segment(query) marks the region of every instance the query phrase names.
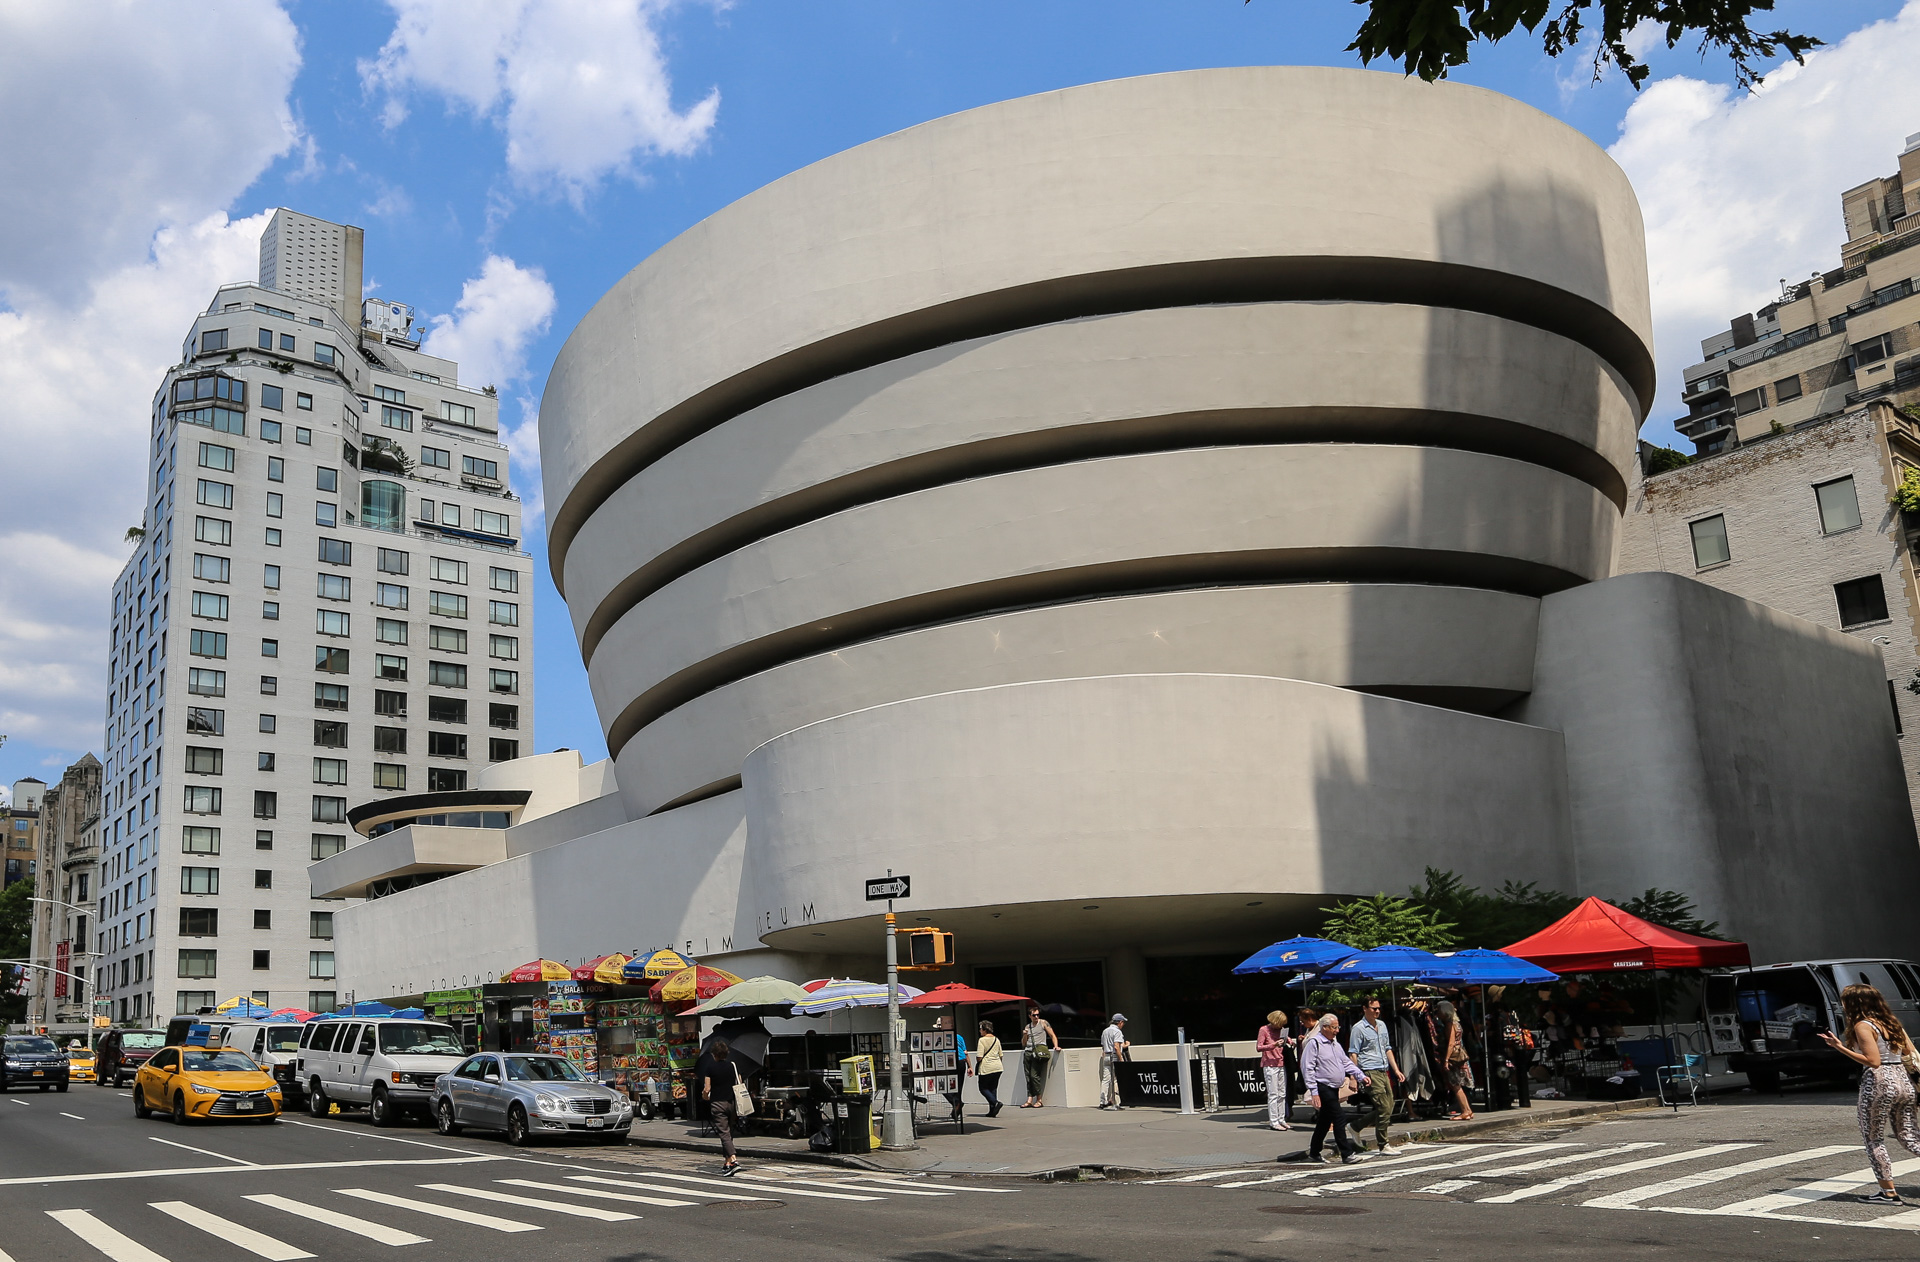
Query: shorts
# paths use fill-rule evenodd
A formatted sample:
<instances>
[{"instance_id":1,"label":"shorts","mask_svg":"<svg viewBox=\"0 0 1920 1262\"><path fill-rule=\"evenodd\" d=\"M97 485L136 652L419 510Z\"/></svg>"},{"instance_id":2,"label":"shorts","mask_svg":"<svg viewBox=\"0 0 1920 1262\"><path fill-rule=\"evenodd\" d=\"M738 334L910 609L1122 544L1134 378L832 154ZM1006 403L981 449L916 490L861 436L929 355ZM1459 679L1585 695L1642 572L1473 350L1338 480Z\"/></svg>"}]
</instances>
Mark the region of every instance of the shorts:
<instances>
[{"instance_id":1,"label":"shorts","mask_svg":"<svg viewBox=\"0 0 1920 1262\"><path fill-rule=\"evenodd\" d=\"M1471 1061L1459 1061L1447 1067L1447 1079L1449 1087L1464 1090L1472 1090L1475 1084Z\"/></svg>"}]
</instances>

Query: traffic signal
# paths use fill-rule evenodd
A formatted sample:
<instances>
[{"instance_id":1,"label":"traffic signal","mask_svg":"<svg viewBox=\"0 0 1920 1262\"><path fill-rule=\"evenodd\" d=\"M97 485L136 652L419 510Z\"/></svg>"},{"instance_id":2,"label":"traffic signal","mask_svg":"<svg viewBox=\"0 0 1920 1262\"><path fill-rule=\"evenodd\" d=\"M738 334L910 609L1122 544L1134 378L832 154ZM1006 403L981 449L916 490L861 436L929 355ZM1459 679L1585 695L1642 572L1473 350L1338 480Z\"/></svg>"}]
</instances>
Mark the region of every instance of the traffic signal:
<instances>
[{"instance_id":1,"label":"traffic signal","mask_svg":"<svg viewBox=\"0 0 1920 1262\"><path fill-rule=\"evenodd\" d=\"M953 933L929 927L900 930L900 934L905 940L904 961L898 966L903 970L928 970L948 967L955 962L955 946Z\"/></svg>"}]
</instances>

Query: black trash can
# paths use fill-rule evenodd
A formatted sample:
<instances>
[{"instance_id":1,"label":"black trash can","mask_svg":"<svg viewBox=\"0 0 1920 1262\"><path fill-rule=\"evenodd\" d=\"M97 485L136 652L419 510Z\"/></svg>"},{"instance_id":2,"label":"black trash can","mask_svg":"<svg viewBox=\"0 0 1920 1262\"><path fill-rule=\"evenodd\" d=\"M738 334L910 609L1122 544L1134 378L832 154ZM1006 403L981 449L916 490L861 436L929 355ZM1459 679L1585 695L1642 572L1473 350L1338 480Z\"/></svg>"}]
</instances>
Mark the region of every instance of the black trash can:
<instances>
[{"instance_id":1,"label":"black trash can","mask_svg":"<svg viewBox=\"0 0 1920 1262\"><path fill-rule=\"evenodd\" d=\"M829 1104L834 1140L833 1151L844 1154L869 1152L873 1146L871 1122L872 1097L868 1095L842 1093Z\"/></svg>"}]
</instances>

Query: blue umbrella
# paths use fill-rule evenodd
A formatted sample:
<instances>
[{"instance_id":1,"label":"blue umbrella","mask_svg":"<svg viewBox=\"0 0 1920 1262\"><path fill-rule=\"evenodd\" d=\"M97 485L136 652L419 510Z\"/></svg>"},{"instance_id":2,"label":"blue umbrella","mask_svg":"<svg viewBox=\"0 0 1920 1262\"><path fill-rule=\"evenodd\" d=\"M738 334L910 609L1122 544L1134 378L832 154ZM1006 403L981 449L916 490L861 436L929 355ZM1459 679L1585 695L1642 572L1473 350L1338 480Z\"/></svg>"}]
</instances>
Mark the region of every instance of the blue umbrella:
<instances>
[{"instance_id":1,"label":"blue umbrella","mask_svg":"<svg viewBox=\"0 0 1920 1262\"><path fill-rule=\"evenodd\" d=\"M1338 984L1342 982L1409 982L1427 980L1428 973L1441 963L1440 957L1421 949L1393 944L1386 945L1355 953L1327 968L1321 975L1322 983Z\"/></svg>"},{"instance_id":2,"label":"blue umbrella","mask_svg":"<svg viewBox=\"0 0 1920 1262\"><path fill-rule=\"evenodd\" d=\"M1263 948L1231 970L1236 975L1302 971L1311 974L1355 954L1353 948L1324 938L1297 936Z\"/></svg>"},{"instance_id":3,"label":"blue umbrella","mask_svg":"<svg viewBox=\"0 0 1920 1262\"><path fill-rule=\"evenodd\" d=\"M1463 986L1482 985L1541 985L1558 981L1557 975L1527 961L1496 950L1472 948L1437 956L1437 967L1419 977L1422 981Z\"/></svg>"},{"instance_id":4,"label":"blue umbrella","mask_svg":"<svg viewBox=\"0 0 1920 1262\"><path fill-rule=\"evenodd\" d=\"M423 1009L416 1007L411 1007L393 1011L389 1015L396 1018L413 1019L424 1018L426 1014Z\"/></svg>"}]
</instances>

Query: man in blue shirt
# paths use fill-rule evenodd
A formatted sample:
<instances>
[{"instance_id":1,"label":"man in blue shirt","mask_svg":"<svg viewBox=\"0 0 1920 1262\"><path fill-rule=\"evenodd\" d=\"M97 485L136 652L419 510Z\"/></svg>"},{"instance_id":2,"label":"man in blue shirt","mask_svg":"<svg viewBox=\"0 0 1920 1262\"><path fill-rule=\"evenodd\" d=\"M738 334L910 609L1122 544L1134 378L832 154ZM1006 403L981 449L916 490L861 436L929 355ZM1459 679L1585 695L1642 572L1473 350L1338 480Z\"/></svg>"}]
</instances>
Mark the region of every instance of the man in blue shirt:
<instances>
[{"instance_id":1,"label":"man in blue shirt","mask_svg":"<svg viewBox=\"0 0 1920 1262\"><path fill-rule=\"evenodd\" d=\"M1395 1059L1387 1027L1381 1017L1381 1003L1377 997L1366 1001L1361 1020L1355 1024L1350 1039L1349 1048L1353 1061L1367 1075L1369 1096L1375 1112L1376 1153L1388 1154L1388 1132L1394 1103L1393 1084L1403 1078Z\"/></svg>"}]
</instances>

